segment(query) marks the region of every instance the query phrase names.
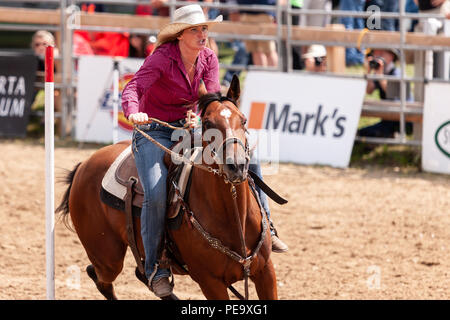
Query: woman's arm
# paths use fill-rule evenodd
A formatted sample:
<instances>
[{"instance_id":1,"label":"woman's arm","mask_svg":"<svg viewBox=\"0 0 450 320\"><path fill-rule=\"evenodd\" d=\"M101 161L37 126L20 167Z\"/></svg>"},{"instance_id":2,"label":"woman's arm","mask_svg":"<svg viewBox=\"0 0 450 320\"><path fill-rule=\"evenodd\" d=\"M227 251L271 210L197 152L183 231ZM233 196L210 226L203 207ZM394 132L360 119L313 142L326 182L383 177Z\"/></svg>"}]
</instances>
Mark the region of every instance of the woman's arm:
<instances>
[{"instance_id":1,"label":"woman's arm","mask_svg":"<svg viewBox=\"0 0 450 320\"><path fill-rule=\"evenodd\" d=\"M211 50L212 54L208 57L208 67L205 71L203 75L203 80L205 85L208 92L218 92L220 91L219 70L219 62L217 57Z\"/></svg>"},{"instance_id":2,"label":"woman's arm","mask_svg":"<svg viewBox=\"0 0 450 320\"><path fill-rule=\"evenodd\" d=\"M139 101L145 93L147 89L151 87L154 82L158 80L161 76L165 59L158 51L146 58L146 59L141 67L127 84L122 93L122 108L127 119L132 114L139 112Z\"/></svg>"}]
</instances>

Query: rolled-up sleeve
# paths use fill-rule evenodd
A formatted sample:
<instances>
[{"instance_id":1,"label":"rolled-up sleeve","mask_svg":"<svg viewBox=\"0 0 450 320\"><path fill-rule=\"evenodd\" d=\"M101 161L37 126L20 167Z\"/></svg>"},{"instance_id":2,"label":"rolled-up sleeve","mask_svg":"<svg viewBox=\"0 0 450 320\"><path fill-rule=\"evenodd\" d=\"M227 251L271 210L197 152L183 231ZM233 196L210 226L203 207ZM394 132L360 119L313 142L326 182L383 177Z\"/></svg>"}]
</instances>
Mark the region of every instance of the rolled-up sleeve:
<instances>
[{"instance_id":1,"label":"rolled-up sleeve","mask_svg":"<svg viewBox=\"0 0 450 320\"><path fill-rule=\"evenodd\" d=\"M135 74L133 78L126 85L122 93L122 107L125 117L128 118L130 114L139 112L139 102L142 97L155 81L159 79L161 76L164 66L162 65L164 60L159 52L157 51L148 57L147 57L140 69Z\"/></svg>"},{"instance_id":2,"label":"rolled-up sleeve","mask_svg":"<svg viewBox=\"0 0 450 320\"><path fill-rule=\"evenodd\" d=\"M219 69L219 62L217 57L213 52L207 59L208 65L203 75L203 80L205 84L206 88L208 92L219 92L220 90Z\"/></svg>"}]
</instances>

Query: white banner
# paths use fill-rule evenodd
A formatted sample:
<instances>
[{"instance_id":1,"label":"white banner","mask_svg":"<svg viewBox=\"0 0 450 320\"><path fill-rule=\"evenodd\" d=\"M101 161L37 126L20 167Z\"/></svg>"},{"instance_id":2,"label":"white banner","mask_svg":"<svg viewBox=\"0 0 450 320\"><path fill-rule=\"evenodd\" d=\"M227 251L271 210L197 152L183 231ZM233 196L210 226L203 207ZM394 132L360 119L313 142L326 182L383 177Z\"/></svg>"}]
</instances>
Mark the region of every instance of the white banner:
<instances>
[{"instance_id":1,"label":"white banner","mask_svg":"<svg viewBox=\"0 0 450 320\"><path fill-rule=\"evenodd\" d=\"M241 104L241 108L248 119L248 126L251 132L251 136L255 136L258 141L258 155L261 160L270 161L290 162L302 164L313 164L330 165L336 167L348 167L360 116L367 80L330 77L322 75L306 75L266 72L249 72L246 78Z\"/></svg>"},{"instance_id":2,"label":"white banner","mask_svg":"<svg viewBox=\"0 0 450 320\"><path fill-rule=\"evenodd\" d=\"M450 100L450 84L438 83L428 83L425 87L425 97L424 104L422 150L422 164L423 170L433 172L450 174L450 110L448 103Z\"/></svg>"},{"instance_id":3,"label":"white banner","mask_svg":"<svg viewBox=\"0 0 450 320\"><path fill-rule=\"evenodd\" d=\"M83 56L79 58L78 69L77 105L76 136L76 140L103 143L111 143L113 140L113 67L114 61L112 57L100 56ZM142 64L144 59L125 59L119 61L119 110L118 121L119 125L118 136L118 141L131 139L132 131L132 125L124 116L120 104L122 91L125 86Z\"/></svg>"}]
</instances>

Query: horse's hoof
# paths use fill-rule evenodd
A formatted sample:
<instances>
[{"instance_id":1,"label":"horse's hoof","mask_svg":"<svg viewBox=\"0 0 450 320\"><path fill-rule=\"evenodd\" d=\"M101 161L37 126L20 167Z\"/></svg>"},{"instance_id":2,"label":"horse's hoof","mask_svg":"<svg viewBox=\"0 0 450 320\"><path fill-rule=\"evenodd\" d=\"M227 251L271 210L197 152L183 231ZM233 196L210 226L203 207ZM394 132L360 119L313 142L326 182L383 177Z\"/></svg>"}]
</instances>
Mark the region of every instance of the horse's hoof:
<instances>
[{"instance_id":1,"label":"horse's hoof","mask_svg":"<svg viewBox=\"0 0 450 320\"><path fill-rule=\"evenodd\" d=\"M179 300L179 299L176 295L172 293L173 294L164 297L160 297L161 300Z\"/></svg>"},{"instance_id":2,"label":"horse's hoof","mask_svg":"<svg viewBox=\"0 0 450 320\"><path fill-rule=\"evenodd\" d=\"M86 267L86 271L89 277L90 277L96 284L98 279L97 277L94 266L93 265L89 265Z\"/></svg>"}]
</instances>

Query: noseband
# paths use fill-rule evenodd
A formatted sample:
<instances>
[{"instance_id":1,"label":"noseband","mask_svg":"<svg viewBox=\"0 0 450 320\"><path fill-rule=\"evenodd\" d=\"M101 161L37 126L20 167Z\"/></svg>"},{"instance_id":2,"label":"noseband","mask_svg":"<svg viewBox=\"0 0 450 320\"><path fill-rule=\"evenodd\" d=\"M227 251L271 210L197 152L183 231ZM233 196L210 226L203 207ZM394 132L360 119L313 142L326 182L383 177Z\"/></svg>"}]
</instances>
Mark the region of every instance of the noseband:
<instances>
[{"instance_id":1,"label":"noseband","mask_svg":"<svg viewBox=\"0 0 450 320\"><path fill-rule=\"evenodd\" d=\"M224 179L226 183L234 184L237 185L243 182L247 179L249 163L250 159L250 150L247 139L245 141L245 145L242 140L235 136L227 138L223 140L216 152L211 145L208 146L210 150L212 158L214 159L214 162L218 165L219 169L219 173ZM223 153L226 147L230 144L233 144L236 143L241 146L244 151L245 157L244 169L243 174L244 179L237 183L229 181L223 170L224 165L223 160ZM226 163L226 158L225 161Z\"/></svg>"}]
</instances>

